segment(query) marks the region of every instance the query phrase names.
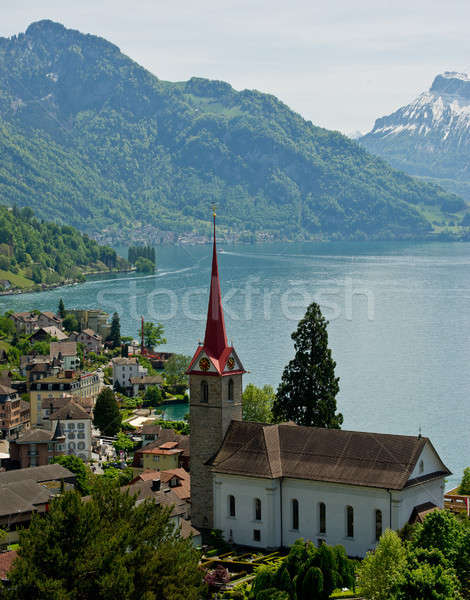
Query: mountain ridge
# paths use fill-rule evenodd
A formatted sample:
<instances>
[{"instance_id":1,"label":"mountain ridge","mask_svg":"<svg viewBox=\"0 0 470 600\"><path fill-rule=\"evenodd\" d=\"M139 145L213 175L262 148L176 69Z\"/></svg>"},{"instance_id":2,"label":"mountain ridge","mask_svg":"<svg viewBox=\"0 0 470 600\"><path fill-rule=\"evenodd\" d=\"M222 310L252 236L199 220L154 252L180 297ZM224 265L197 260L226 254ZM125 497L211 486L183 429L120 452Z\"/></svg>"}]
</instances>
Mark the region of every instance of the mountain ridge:
<instances>
[{"instance_id":1,"label":"mountain ridge","mask_svg":"<svg viewBox=\"0 0 470 600\"><path fill-rule=\"evenodd\" d=\"M209 204L218 203L222 234L246 241L261 239L373 239L424 238L433 230L426 213L430 206L434 212L455 200L455 196L396 171L341 134L314 126L273 96L253 90L235 91L228 83L197 78L178 83L164 82L121 53L117 46L101 38L46 20L31 24L25 32L0 41L0 202L31 206L39 215L72 224L105 241L144 239L155 242L163 231L178 235L197 235L209 232Z\"/></svg>"}]
</instances>

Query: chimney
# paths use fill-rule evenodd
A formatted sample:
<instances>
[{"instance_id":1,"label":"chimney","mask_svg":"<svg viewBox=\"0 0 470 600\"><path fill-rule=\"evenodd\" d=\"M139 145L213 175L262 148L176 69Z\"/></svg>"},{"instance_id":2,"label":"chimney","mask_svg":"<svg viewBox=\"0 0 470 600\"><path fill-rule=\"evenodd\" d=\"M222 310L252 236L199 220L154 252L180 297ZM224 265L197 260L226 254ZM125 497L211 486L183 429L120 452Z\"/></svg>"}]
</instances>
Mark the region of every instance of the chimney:
<instances>
[{"instance_id":1,"label":"chimney","mask_svg":"<svg viewBox=\"0 0 470 600\"><path fill-rule=\"evenodd\" d=\"M153 480L152 481L152 485L151 487L152 491L160 491L161 487L161 484L160 479L155 479Z\"/></svg>"}]
</instances>

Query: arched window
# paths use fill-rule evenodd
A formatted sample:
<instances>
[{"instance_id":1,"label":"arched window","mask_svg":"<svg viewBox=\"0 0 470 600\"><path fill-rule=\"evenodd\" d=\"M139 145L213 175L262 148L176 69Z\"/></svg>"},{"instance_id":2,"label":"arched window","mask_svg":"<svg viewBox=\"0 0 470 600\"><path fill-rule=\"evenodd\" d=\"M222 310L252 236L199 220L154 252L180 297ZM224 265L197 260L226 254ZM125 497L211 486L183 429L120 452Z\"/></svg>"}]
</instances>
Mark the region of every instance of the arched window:
<instances>
[{"instance_id":1,"label":"arched window","mask_svg":"<svg viewBox=\"0 0 470 600\"><path fill-rule=\"evenodd\" d=\"M261 499L256 498L254 502L255 512L255 520L260 521L262 517Z\"/></svg>"},{"instance_id":2,"label":"arched window","mask_svg":"<svg viewBox=\"0 0 470 600\"><path fill-rule=\"evenodd\" d=\"M382 534L382 511L380 510L376 510L375 513L375 538L378 542Z\"/></svg>"},{"instance_id":3,"label":"arched window","mask_svg":"<svg viewBox=\"0 0 470 600\"><path fill-rule=\"evenodd\" d=\"M233 402L234 398L234 384L232 379L231 378L228 382L228 401L229 401Z\"/></svg>"},{"instance_id":4,"label":"arched window","mask_svg":"<svg viewBox=\"0 0 470 600\"><path fill-rule=\"evenodd\" d=\"M351 538L354 537L354 511L352 506L347 506L346 509L346 536Z\"/></svg>"},{"instance_id":5,"label":"arched window","mask_svg":"<svg viewBox=\"0 0 470 600\"><path fill-rule=\"evenodd\" d=\"M229 511L229 516L234 517L236 516L236 509L235 502L235 498L233 495L229 495L228 497Z\"/></svg>"},{"instance_id":6,"label":"arched window","mask_svg":"<svg viewBox=\"0 0 470 600\"><path fill-rule=\"evenodd\" d=\"M201 402L208 403L209 395L208 383L206 381L202 381L201 384Z\"/></svg>"},{"instance_id":7,"label":"arched window","mask_svg":"<svg viewBox=\"0 0 470 600\"><path fill-rule=\"evenodd\" d=\"M293 499L292 502L292 529L294 530L298 530L299 528L299 504L297 499Z\"/></svg>"},{"instance_id":8,"label":"arched window","mask_svg":"<svg viewBox=\"0 0 470 600\"><path fill-rule=\"evenodd\" d=\"M322 534L326 533L326 507L325 503L321 502L320 502L318 506L318 511L319 529L319 533Z\"/></svg>"},{"instance_id":9,"label":"arched window","mask_svg":"<svg viewBox=\"0 0 470 600\"><path fill-rule=\"evenodd\" d=\"M69 450L74 450L75 448L75 443L73 442L69 442L68 444Z\"/></svg>"}]
</instances>

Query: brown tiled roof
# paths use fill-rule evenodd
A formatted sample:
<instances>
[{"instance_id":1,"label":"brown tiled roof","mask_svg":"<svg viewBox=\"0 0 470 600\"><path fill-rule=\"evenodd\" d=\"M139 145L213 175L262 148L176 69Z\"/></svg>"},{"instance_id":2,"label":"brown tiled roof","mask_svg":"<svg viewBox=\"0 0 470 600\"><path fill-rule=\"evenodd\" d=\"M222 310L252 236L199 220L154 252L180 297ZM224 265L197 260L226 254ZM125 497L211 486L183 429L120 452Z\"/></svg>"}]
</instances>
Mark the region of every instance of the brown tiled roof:
<instances>
[{"instance_id":1,"label":"brown tiled roof","mask_svg":"<svg viewBox=\"0 0 470 600\"><path fill-rule=\"evenodd\" d=\"M50 357L58 357L59 353L63 356L76 356L77 352L77 342L71 341L60 341L56 342L50 342Z\"/></svg>"},{"instance_id":2,"label":"brown tiled roof","mask_svg":"<svg viewBox=\"0 0 470 600\"><path fill-rule=\"evenodd\" d=\"M178 447L183 450L182 456L186 457L190 457L190 436L178 434L178 433L171 429L167 429L161 428L159 432L155 431L153 428L160 426L150 426L145 426L145 428L152 427L151 433L158 433L158 439L155 441L148 444L135 452L134 457L134 466L138 466L141 454L145 451L160 447L163 443L170 441L174 441L178 442Z\"/></svg>"},{"instance_id":3,"label":"brown tiled roof","mask_svg":"<svg viewBox=\"0 0 470 600\"><path fill-rule=\"evenodd\" d=\"M200 535L200 533L197 529L192 526L191 521L183 519L182 518L180 525L180 534L183 539L186 539L190 537L194 537Z\"/></svg>"},{"instance_id":4,"label":"brown tiled roof","mask_svg":"<svg viewBox=\"0 0 470 600\"><path fill-rule=\"evenodd\" d=\"M0 485L5 485L14 482L28 480L32 480L36 482L45 482L63 479L75 478L75 474L58 463L55 463L46 465L21 469L17 469L8 471L0 472Z\"/></svg>"},{"instance_id":5,"label":"brown tiled roof","mask_svg":"<svg viewBox=\"0 0 470 600\"><path fill-rule=\"evenodd\" d=\"M409 521L410 524L418 523L422 523L427 515L436 510L440 510L438 506L437 506L431 502L427 502L422 504L415 506L411 514Z\"/></svg>"},{"instance_id":6,"label":"brown tiled roof","mask_svg":"<svg viewBox=\"0 0 470 600\"><path fill-rule=\"evenodd\" d=\"M159 375L148 375L144 376L140 376L132 377L130 378L130 382L133 384L158 385L163 383L163 378Z\"/></svg>"},{"instance_id":7,"label":"brown tiled roof","mask_svg":"<svg viewBox=\"0 0 470 600\"><path fill-rule=\"evenodd\" d=\"M7 579L8 573L11 569L16 558L18 554L16 550L12 550L4 553L0 553L0 580L4 581Z\"/></svg>"},{"instance_id":8,"label":"brown tiled roof","mask_svg":"<svg viewBox=\"0 0 470 600\"><path fill-rule=\"evenodd\" d=\"M52 438L52 432L47 430L39 429L31 429L21 436L16 440L12 443L44 443L49 442Z\"/></svg>"},{"instance_id":9,"label":"brown tiled roof","mask_svg":"<svg viewBox=\"0 0 470 600\"><path fill-rule=\"evenodd\" d=\"M18 393L16 391L16 390L6 385L0 385L0 395L9 395Z\"/></svg>"},{"instance_id":10,"label":"brown tiled roof","mask_svg":"<svg viewBox=\"0 0 470 600\"><path fill-rule=\"evenodd\" d=\"M154 499L158 505L173 507L172 509L171 516L177 516L185 514L187 510L187 503L175 494L172 489L161 489L157 491L152 490L152 480L147 481L138 481L131 485L122 487L120 491L127 492L127 491L132 495L137 494L137 502L147 499Z\"/></svg>"},{"instance_id":11,"label":"brown tiled roof","mask_svg":"<svg viewBox=\"0 0 470 600\"><path fill-rule=\"evenodd\" d=\"M50 415L49 416L50 421L57 420L63 420L76 419L80 420L87 419L91 419L90 414L76 402L74 400L70 400L67 404L57 410Z\"/></svg>"},{"instance_id":12,"label":"brown tiled roof","mask_svg":"<svg viewBox=\"0 0 470 600\"><path fill-rule=\"evenodd\" d=\"M425 445L430 443L427 438L296 426L286 424L270 425L248 422L232 421L220 450L211 462L215 472L270 478L284 477L400 490L404 488ZM451 474L443 464L442 470L434 476Z\"/></svg>"}]
</instances>

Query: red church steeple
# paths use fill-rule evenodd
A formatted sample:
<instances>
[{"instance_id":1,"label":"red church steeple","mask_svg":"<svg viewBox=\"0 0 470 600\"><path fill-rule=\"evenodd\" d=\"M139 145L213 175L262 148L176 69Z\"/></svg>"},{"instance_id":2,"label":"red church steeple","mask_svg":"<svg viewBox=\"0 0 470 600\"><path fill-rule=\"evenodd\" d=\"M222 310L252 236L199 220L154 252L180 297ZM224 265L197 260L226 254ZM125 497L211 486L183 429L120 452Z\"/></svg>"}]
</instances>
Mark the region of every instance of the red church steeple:
<instances>
[{"instance_id":1,"label":"red church steeple","mask_svg":"<svg viewBox=\"0 0 470 600\"><path fill-rule=\"evenodd\" d=\"M218 268L216 245L216 231L215 224L216 214L214 210L213 215L213 245L212 268L210 290L204 345L206 352L213 357L218 359L226 348L228 347L225 326L221 295Z\"/></svg>"},{"instance_id":2,"label":"red church steeple","mask_svg":"<svg viewBox=\"0 0 470 600\"><path fill-rule=\"evenodd\" d=\"M216 214L214 209L213 216L213 250L209 300L205 336L203 345L198 347L187 372L203 372L209 374L218 374L223 375L238 372L245 372L233 348L228 345L224 317L218 267L216 241Z\"/></svg>"}]
</instances>

